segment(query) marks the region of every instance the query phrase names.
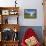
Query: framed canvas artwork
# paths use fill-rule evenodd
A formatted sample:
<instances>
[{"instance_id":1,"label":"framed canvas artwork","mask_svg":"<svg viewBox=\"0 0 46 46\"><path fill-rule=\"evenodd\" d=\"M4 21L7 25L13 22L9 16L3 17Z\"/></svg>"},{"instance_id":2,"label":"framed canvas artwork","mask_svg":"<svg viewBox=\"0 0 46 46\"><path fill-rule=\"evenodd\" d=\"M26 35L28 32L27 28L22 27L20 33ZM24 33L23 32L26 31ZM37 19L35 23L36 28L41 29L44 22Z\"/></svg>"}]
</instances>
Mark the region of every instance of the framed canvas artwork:
<instances>
[{"instance_id":1,"label":"framed canvas artwork","mask_svg":"<svg viewBox=\"0 0 46 46\"><path fill-rule=\"evenodd\" d=\"M33 19L37 18L37 9L24 9L24 18L27 19Z\"/></svg>"},{"instance_id":2,"label":"framed canvas artwork","mask_svg":"<svg viewBox=\"0 0 46 46\"><path fill-rule=\"evenodd\" d=\"M2 10L2 15L9 15L9 10Z\"/></svg>"}]
</instances>

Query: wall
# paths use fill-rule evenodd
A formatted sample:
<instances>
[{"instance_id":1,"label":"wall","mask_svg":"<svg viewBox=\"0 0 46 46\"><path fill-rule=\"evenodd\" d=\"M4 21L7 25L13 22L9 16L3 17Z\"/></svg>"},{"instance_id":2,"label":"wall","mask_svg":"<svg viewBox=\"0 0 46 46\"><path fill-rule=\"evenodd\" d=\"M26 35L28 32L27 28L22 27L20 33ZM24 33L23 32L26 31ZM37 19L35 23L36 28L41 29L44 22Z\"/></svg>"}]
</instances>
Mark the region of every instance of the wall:
<instances>
[{"instance_id":1,"label":"wall","mask_svg":"<svg viewBox=\"0 0 46 46\"><path fill-rule=\"evenodd\" d=\"M18 23L22 26L43 26L44 23L43 18L44 17L43 14L43 9L42 2L44 1L40 0L24 0L24 4L23 2L24 5L20 7L24 7L19 9L21 10L20 13L20 18L22 19L19 19L20 23ZM37 18L35 19L24 19L24 10L21 9L37 9ZM20 4L21 4L21 3L20 2Z\"/></svg>"},{"instance_id":2,"label":"wall","mask_svg":"<svg viewBox=\"0 0 46 46\"><path fill-rule=\"evenodd\" d=\"M14 1L16 0L0 0L0 6L3 7L11 7L15 5Z\"/></svg>"}]
</instances>

